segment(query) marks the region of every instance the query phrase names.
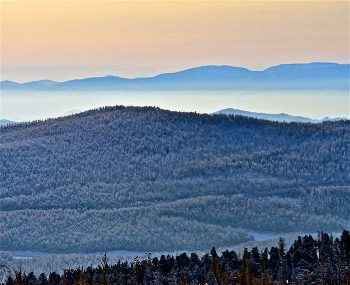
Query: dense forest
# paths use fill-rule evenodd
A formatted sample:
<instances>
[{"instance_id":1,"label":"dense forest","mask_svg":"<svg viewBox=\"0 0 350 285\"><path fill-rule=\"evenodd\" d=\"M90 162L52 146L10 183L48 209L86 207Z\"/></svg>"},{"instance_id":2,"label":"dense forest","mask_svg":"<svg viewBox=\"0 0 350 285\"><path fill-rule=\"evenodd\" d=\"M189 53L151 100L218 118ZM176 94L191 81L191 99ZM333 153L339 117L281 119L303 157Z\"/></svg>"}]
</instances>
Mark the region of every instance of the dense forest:
<instances>
[{"instance_id":1,"label":"dense forest","mask_svg":"<svg viewBox=\"0 0 350 285\"><path fill-rule=\"evenodd\" d=\"M327 233L319 232L317 240L309 235L297 238L288 251L284 239L280 238L277 245L260 251L256 246L249 251L246 247L242 256L233 251L226 250L219 255L214 247L210 252L200 257L195 253L188 254L185 252L176 256L170 255L163 255L158 258L148 254L146 259L135 258L132 262L120 261L116 264L109 264L107 254L103 257L98 267L89 266L85 269L80 267L75 269L65 269L62 275L52 271L49 275L42 273L37 277L33 272L28 273L21 267L17 268L12 271L7 267L1 272L6 285L123 285L149 284L158 285L177 284L184 285L197 284L218 285L239 284L243 285L294 284L314 284L345 285L350 284L350 236L349 231L344 230L340 238L335 238Z\"/></svg>"},{"instance_id":2,"label":"dense forest","mask_svg":"<svg viewBox=\"0 0 350 285\"><path fill-rule=\"evenodd\" d=\"M350 120L318 123L281 123L238 116L214 115L165 111L154 107L133 107L115 106L96 109L69 116L0 127L0 249L5 250L34 250L48 252L88 252L117 250L147 251L194 250L231 245L252 240L248 231L277 233L331 231L339 230L339 223L346 227L350 226Z\"/></svg>"}]
</instances>

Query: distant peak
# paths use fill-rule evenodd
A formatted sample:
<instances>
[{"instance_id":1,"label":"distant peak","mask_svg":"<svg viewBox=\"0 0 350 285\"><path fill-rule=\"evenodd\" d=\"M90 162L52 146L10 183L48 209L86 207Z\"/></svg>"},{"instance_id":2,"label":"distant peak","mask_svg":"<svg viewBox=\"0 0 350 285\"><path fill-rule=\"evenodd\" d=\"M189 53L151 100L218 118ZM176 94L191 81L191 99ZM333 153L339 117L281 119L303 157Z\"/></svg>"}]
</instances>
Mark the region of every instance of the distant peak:
<instances>
[{"instance_id":1,"label":"distant peak","mask_svg":"<svg viewBox=\"0 0 350 285\"><path fill-rule=\"evenodd\" d=\"M71 110L65 113L63 116L65 116L77 114L82 112L82 110L76 109L72 110Z\"/></svg>"},{"instance_id":2,"label":"distant peak","mask_svg":"<svg viewBox=\"0 0 350 285\"><path fill-rule=\"evenodd\" d=\"M331 67L348 65L350 64L343 64L327 62L314 62L310 63L297 63L285 64L281 64L274 66L272 66L264 70L265 71L281 69L299 68L316 67L327 67L327 66Z\"/></svg>"},{"instance_id":3,"label":"distant peak","mask_svg":"<svg viewBox=\"0 0 350 285\"><path fill-rule=\"evenodd\" d=\"M238 115L251 117L259 119L263 119L272 121L287 122L300 122L319 123L323 121L334 121L343 119L347 119L345 118L330 118L326 117L320 120L308 118L308 117L297 116L291 115L284 113L274 114L262 113L254 112L239 110L231 108L227 108L213 113L214 114L234 115Z\"/></svg>"},{"instance_id":4,"label":"distant peak","mask_svg":"<svg viewBox=\"0 0 350 285\"><path fill-rule=\"evenodd\" d=\"M3 80L5 81L1 81L0 83L13 83L20 84L18 83L13 81L7 80Z\"/></svg>"}]
</instances>

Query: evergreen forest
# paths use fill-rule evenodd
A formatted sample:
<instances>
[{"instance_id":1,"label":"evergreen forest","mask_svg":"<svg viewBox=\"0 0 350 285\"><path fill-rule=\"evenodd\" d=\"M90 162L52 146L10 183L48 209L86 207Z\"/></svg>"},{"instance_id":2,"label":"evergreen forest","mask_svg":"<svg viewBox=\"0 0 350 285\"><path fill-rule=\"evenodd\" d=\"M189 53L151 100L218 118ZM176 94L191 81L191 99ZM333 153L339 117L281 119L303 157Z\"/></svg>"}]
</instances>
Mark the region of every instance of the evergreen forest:
<instances>
[{"instance_id":1,"label":"evergreen forest","mask_svg":"<svg viewBox=\"0 0 350 285\"><path fill-rule=\"evenodd\" d=\"M339 224L348 229L350 224L350 120L317 123L283 123L231 115L214 115L168 111L153 107L136 107L110 106L64 117L16 124L0 127L0 249L5 250L26 250L59 253L123 250L143 252L181 250L206 250L246 242L254 239L254 232L278 233L339 231ZM185 264L179 266L174 274L192 280L188 274L190 265L193 277L201 265L207 271L215 267L219 275L242 267L224 261L226 255L231 257L232 253L226 253L219 257L213 254L204 258L185 257ZM266 255L259 255L260 267L253 264L253 253L246 253L244 258L236 261L257 275L263 272L262 263L267 266L267 271L276 280L276 266L267 262ZM140 266L151 273L149 260L133 264L120 264L110 268L113 278L127 274ZM83 276L89 276L98 283L102 275L97 276L98 269L91 268L86 271L74 271L56 279L63 280ZM289 259L276 249L275 255L283 258L284 273L290 274ZM299 259L309 262L318 262L318 257L313 256ZM163 268L165 275L173 269L170 265ZM310 241L313 247L316 241Z\"/></svg>"},{"instance_id":2,"label":"evergreen forest","mask_svg":"<svg viewBox=\"0 0 350 285\"><path fill-rule=\"evenodd\" d=\"M248 285L256 285L315 284L344 285L350 284L350 236L349 231L344 230L340 238L335 238L327 233L319 232L316 239L309 235L298 237L287 250L284 239L280 238L277 246L260 250L254 246L249 252L246 247L241 256L234 251L226 250L219 255L214 246L209 253L199 256L195 253L184 253L174 256L169 254L154 258L150 253L145 260L137 257L131 262L119 262L115 264L109 264L106 253L101 261L99 266L95 267L90 266L86 268L79 267L75 269L65 269L62 275L51 271L47 276L44 272L37 276L32 272L28 273L21 267L11 270L4 265L2 272L5 285L129 285L145 284L164 285L172 284L187 285L227 285L231 284Z\"/></svg>"}]
</instances>

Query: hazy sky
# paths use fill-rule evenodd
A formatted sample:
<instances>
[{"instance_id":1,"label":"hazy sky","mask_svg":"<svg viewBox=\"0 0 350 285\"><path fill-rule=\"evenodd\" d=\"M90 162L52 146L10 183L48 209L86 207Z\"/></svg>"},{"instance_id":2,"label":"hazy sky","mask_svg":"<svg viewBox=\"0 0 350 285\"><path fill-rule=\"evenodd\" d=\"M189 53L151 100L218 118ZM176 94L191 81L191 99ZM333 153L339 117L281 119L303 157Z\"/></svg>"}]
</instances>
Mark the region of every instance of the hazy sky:
<instances>
[{"instance_id":1,"label":"hazy sky","mask_svg":"<svg viewBox=\"0 0 350 285\"><path fill-rule=\"evenodd\" d=\"M253 70L261 70L273 65L284 63L319 62L324 61L328 62L349 63L349 1L343 1L208 1L161 1L157 2L149 1L1 1L1 80L11 80L19 82L42 79L50 79L60 81L71 79L112 74L124 77L150 76L165 72L170 72L201 65L229 65L246 67Z\"/></svg>"}]
</instances>

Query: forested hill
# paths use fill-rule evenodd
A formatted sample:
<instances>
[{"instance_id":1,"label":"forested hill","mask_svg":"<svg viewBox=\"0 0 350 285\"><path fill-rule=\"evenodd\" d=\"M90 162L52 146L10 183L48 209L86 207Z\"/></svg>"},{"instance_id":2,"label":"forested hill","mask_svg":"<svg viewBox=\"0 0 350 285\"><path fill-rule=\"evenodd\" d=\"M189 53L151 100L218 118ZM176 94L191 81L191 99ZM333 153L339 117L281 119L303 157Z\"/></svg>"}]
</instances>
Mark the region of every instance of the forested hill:
<instances>
[{"instance_id":1,"label":"forested hill","mask_svg":"<svg viewBox=\"0 0 350 285\"><path fill-rule=\"evenodd\" d=\"M122 250L145 251L184 249L191 250L231 245L252 239L244 230L259 232L331 231L339 230L338 224L350 226L350 121L325 122L320 124L280 123L237 116L215 115L173 112L151 107L130 107L117 106L98 109L60 118L0 127L0 218L1 222L0 249L49 251L54 252Z\"/></svg>"}]
</instances>

